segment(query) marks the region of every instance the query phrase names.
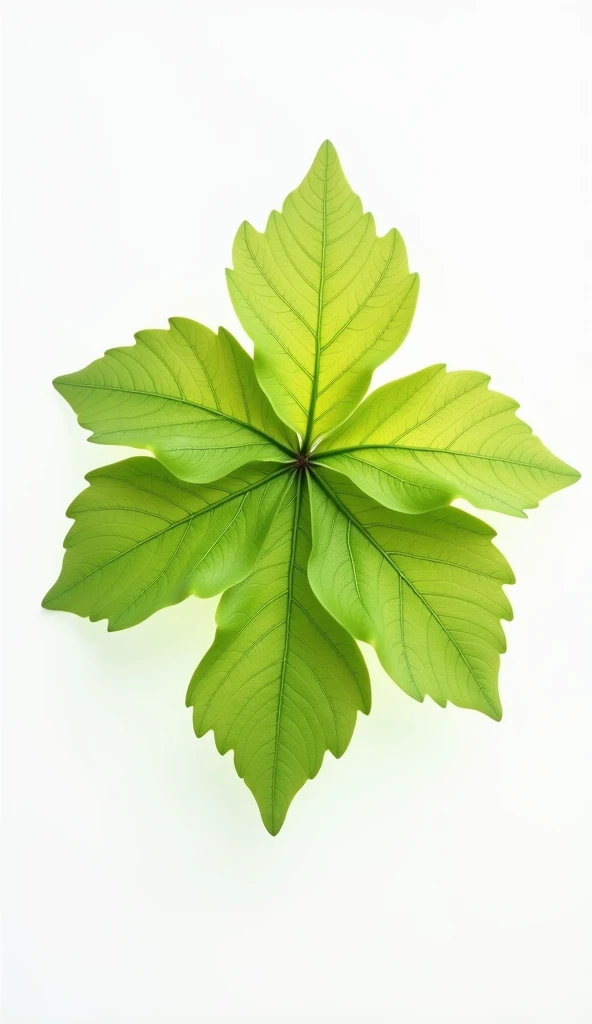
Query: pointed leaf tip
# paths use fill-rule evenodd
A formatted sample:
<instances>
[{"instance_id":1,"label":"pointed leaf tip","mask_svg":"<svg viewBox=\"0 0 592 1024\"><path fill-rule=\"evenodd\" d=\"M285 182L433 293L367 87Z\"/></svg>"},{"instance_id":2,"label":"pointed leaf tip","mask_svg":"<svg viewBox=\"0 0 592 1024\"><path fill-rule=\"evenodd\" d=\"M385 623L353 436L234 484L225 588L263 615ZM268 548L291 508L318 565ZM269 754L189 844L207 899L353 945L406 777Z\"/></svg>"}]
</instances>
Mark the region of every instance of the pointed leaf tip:
<instances>
[{"instance_id":1,"label":"pointed leaf tip","mask_svg":"<svg viewBox=\"0 0 592 1024\"><path fill-rule=\"evenodd\" d=\"M337 152L332 142L327 138L321 143L321 144L317 153L318 155L323 153L327 156L332 155L337 155Z\"/></svg>"}]
</instances>

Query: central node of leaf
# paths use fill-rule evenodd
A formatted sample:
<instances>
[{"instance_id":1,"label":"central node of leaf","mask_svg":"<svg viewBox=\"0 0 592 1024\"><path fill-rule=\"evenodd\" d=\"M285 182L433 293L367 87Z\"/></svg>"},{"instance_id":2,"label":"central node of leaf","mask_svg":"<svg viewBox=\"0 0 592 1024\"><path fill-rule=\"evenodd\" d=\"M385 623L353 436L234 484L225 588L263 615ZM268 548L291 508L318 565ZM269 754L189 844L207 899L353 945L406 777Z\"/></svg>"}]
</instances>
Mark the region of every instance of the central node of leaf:
<instances>
[{"instance_id":1,"label":"central node of leaf","mask_svg":"<svg viewBox=\"0 0 592 1024\"><path fill-rule=\"evenodd\" d=\"M296 455L295 465L297 469L302 470L306 470L309 466L309 455L303 452L301 452Z\"/></svg>"}]
</instances>

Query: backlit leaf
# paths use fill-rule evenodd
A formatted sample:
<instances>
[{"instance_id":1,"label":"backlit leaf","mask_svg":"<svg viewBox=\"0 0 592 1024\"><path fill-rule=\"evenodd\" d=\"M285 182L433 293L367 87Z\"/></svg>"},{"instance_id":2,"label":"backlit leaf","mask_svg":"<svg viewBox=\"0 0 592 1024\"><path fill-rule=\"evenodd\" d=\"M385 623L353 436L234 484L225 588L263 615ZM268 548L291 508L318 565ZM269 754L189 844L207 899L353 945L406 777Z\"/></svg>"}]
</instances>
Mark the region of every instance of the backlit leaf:
<instances>
[{"instance_id":1,"label":"backlit leaf","mask_svg":"<svg viewBox=\"0 0 592 1024\"><path fill-rule=\"evenodd\" d=\"M266 828L274 835L279 831L294 794L319 771L325 750L340 758L349 744L358 710L369 712L370 690L366 666L354 641L326 612L312 593L305 570L310 546L309 515L304 478L298 475L273 524L258 563L249 577L225 594L219 605L217 639L198 667L189 687L187 703L193 705L195 730L200 737L213 728L219 752L235 749L235 768L255 795Z\"/></svg>"},{"instance_id":2,"label":"backlit leaf","mask_svg":"<svg viewBox=\"0 0 592 1024\"><path fill-rule=\"evenodd\" d=\"M368 397L344 425L327 437L314 452L319 462L348 476L362 489L390 508L413 513L435 509L461 496L478 507L521 516L524 508L533 508L544 497L576 481L580 474L552 454L515 413L519 403L488 388L489 376L475 372L448 372L439 364L379 388Z\"/></svg>"},{"instance_id":3,"label":"backlit leaf","mask_svg":"<svg viewBox=\"0 0 592 1024\"><path fill-rule=\"evenodd\" d=\"M313 546L308 572L314 592L328 610L354 636L373 645L386 671L408 694L422 701L426 693L443 706L449 701L459 706L479 710L497 720L501 717L498 683L499 656L506 648L500 619L511 619L511 608L501 585L515 581L509 565L490 540L496 534L489 526L457 509L447 508L420 515L405 515L385 508L359 491L348 479L319 469L311 486Z\"/></svg>"},{"instance_id":4,"label":"backlit leaf","mask_svg":"<svg viewBox=\"0 0 592 1024\"><path fill-rule=\"evenodd\" d=\"M150 449L177 477L194 482L210 482L251 461L284 461L290 456L297 442L290 430L279 421L257 383L251 359L232 336L221 327L218 336L199 323L183 318L172 318L169 330L146 330L136 334L136 346L113 349L81 371L57 378L53 384L75 410L82 426L94 432L90 440L98 443L121 445Z\"/></svg>"},{"instance_id":5,"label":"backlit leaf","mask_svg":"<svg viewBox=\"0 0 592 1024\"><path fill-rule=\"evenodd\" d=\"M287 481L285 473L252 467L238 471L214 484L198 485L178 481L155 459L140 456L88 473L89 487L74 500L67 513L75 522L65 540L66 551L61 575L43 600L46 608L70 611L92 620L109 619L109 630L122 629L142 621L159 609L182 600L191 594L210 598L244 577L254 564Z\"/></svg>"},{"instance_id":6,"label":"backlit leaf","mask_svg":"<svg viewBox=\"0 0 592 1024\"><path fill-rule=\"evenodd\" d=\"M112 349L85 369L54 381L96 442L149 449L157 458L132 458L88 474L89 486L72 504L62 572L42 604L108 622L110 630L124 629L191 594L206 597L225 591L218 607L216 638L192 677L187 697L198 737L212 729L219 752L234 751L235 768L254 794L268 832L278 834L295 793L319 771L326 749L339 758L351 739L358 711L370 711L370 681L355 638L373 645L386 671L411 697L477 709L496 721L502 716L497 676L505 639L501 623L513 614L503 587L515 579L488 525L448 504L459 496L479 507L521 516L546 496L574 482L580 474L552 454L516 415L517 402L488 389L489 377L473 371L447 373L440 364L379 388L364 400L374 370L398 348L409 330L417 299L418 277L409 273L404 243L395 229L378 238L373 221L347 183L332 143L324 142L303 182L270 217L263 234L244 222L236 236L228 285L236 313L254 343L254 361L231 335L183 318L170 319L170 330L140 331L133 347Z\"/></svg>"},{"instance_id":7,"label":"backlit leaf","mask_svg":"<svg viewBox=\"0 0 592 1024\"><path fill-rule=\"evenodd\" d=\"M255 344L255 362L258 378L279 415L305 438L305 445L344 420L365 394L375 368L399 348L409 329L417 300L418 276L409 274L405 246L396 229L378 238L372 214L364 214L359 197L351 190L331 142L322 145L306 178L287 198L280 213L273 211L263 234L244 222L237 234L233 250L234 270L228 272L229 291L238 317Z\"/></svg>"}]
</instances>

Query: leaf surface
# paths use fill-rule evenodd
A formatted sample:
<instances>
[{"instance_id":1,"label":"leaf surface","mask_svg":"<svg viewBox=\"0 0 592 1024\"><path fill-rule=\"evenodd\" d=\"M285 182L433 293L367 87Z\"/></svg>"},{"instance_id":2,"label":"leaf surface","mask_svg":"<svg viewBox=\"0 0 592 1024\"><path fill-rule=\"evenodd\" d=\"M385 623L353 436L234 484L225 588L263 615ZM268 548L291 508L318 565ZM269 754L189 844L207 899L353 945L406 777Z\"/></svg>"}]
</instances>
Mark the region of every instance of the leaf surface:
<instances>
[{"instance_id":1,"label":"leaf surface","mask_svg":"<svg viewBox=\"0 0 592 1024\"><path fill-rule=\"evenodd\" d=\"M169 330L146 330L136 334L136 346L113 349L81 371L57 378L53 383L77 413L80 425L94 432L90 440L98 443L122 445L148 449L178 477L194 482L211 482L252 461L284 461L291 458L297 439L275 414L257 383L251 358L223 327L217 335L197 322L183 318L171 318Z\"/></svg>"},{"instance_id":2,"label":"leaf surface","mask_svg":"<svg viewBox=\"0 0 592 1024\"><path fill-rule=\"evenodd\" d=\"M405 248L401 235L394 229L378 238L372 215L363 213L360 199L350 188L331 142L324 142L303 182L286 200L280 213L273 211L263 234L245 222L238 231L233 250L234 269L228 272L229 291L238 317L255 344L255 365L259 380L279 415L305 438L305 448L316 437L343 421L365 394L375 368L399 348L409 329L417 300L418 276L409 273Z\"/></svg>"},{"instance_id":3,"label":"leaf surface","mask_svg":"<svg viewBox=\"0 0 592 1024\"><path fill-rule=\"evenodd\" d=\"M331 614L357 638L373 645L387 673L410 695L422 701L426 693L443 707L448 700L459 706L479 710L497 720L501 715L498 685L499 654L505 650L505 639L499 620L512 618L511 608L501 585L515 581L508 563L490 541L496 533L484 523L453 507L409 516L385 508L360 491L346 478L320 469L311 485L313 547L308 570L313 591Z\"/></svg>"},{"instance_id":4,"label":"leaf surface","mask_svg":"<svg viewBox=\"0 0 592 1024\"><path fill-rule=\"evenodd\" d=\"M446 372L444 365L436 365L384 386L371 393L346 423L321 442L314 455L321 463L348 476L366 492L390 508L411 513L427 511L446 505L455 498L463 497L476 506L522 517L524 509L536 507L542 498L577 481L579 473L552 454L515 413L518 403L506 396L488 389L489 376L476 372Z\"/></svg>"},{"instance_id":5,"label":"leaf surface","mask_svg":"<svg viewBox=\"0 0 592 1024\"><path fill-rule=\"evenodd\" d=\"M155 459L139 456L88 473L89 487L74 500L67 513L75 522L65 540L66 551L60 576L43 601L45 608L70 611L94 621L107 618L110 630L122 629L138 623L165 606L179 602L191 594L208 598L245 577L255 562L287 482L284 473L259 467L244 468L214 484L198 485L178 481Z\"/></svg>"},{"instance_id":6,"label":"leaf surface","mask_svg":"<svg viewBox=\"0 0 592 1024\"><path fill-rule=\"evenodd\" d=\"M318 773L326 749L339 758L346 749L354 728L357 710L369 711L370 691L367 670L357 645L321 606L311 591L305 569L310 547L308 503L303 492L305 485L300 473L281 506L252 575L222 596L217 616L218 628L214 643L197 668L188 690L187 703L194 706L194 725L198 737L213 729L220 753L233 749L236 769L256 797L266 829L276 835L284 821L289 804L302 785Z\"/></svg>"},{"instance_id":7,"label":"leaf surface","mask_svg":"<svg viewBox=\"0 0 592 1024\"><path fill-rule=\"evenodd\" d=\"M326 750L340 758L351 739L358 711L370 711L369 675L355 638L373 645L386 671L408 695L479 710L497 721L502 713L498 689L499 655L506 649L502 621L513 617L503 586L515 581L509 565L491 541L496 531L449 504L456 498L517 517L580 475L552 454L516 415L517 402L489 389L487 375L435 366L381 387L364 400L375 369L401 345L412 323L419 286L417 274L410 274L404 243L396 229L381 237L346 180L333 145L324 142L302 184L270 216L264 233L243 222L236 236L227 284L237 316L254 343L254 361L224 327L217 334L189 318L171 318L169 329L138 332L135 346L113 349L81 371L54 380L94 442L146 448L157 457L129 459L88 474L88 487L67 510L74 522L66 538L62 572L42 604L107 622L110 630L123 629L192 594L207 597L222 592L214 641L192 677L187 696L198 737L212 729L219 752L233 750L236 770L254 794L268 832L278 834L295 793L320 770Z\"/></svg>"}]
</instances>

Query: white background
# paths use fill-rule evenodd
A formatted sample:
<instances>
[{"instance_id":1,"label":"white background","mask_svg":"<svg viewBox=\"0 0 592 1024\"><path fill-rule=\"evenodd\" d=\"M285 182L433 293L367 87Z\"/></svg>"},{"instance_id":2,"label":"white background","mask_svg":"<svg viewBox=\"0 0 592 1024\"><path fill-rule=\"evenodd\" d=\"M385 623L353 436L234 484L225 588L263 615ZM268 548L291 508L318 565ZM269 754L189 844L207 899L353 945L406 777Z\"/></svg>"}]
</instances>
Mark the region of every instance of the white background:
<instances>
[{"instance_id":1,"label":"white background","mask_svg":"<svg viewBox=\"0 0 592 1024\"><path fill-rule=\"evenodd\" d=\"M590 82L584 67L592 46L589 2L285 3L11 0L7 14L5 436L5 949L4 1024L186 1024L192 1022L435 1024L584 1024L592 1018L590 978L590 808L592 704L589 634L591 560ZM208 736L197 742L184 703L186 682L213 637L215 602L188 601L129 631L107 635L105 625L40 610L40 599L59 571L65 509L90 468L124 457L128 451L90 445L50 383L55 374L77 370L109 347L131 343L133 332L181 314L240 331L223 280L235 230L245 216L261 229L268 213L300 181L325 136L336 144L349 179L384 231L398 225L422 284L415 324L402 350L378 373L379 383L435 362L489 371L495 387L520 399L523 415L554 451L586 474L577 486L551 497L525 521L489 515L518 578L500 679L505 716L500 725L471 712L414 703L389 681L367 649L374 690L374 712L362 721L342 762L328 756L319 776L299 794L277 839L265 833L252 797Z\"/></svg>"}]
</instances>

